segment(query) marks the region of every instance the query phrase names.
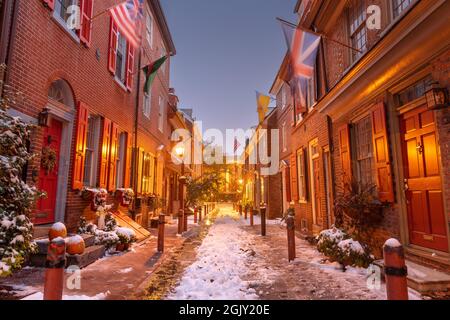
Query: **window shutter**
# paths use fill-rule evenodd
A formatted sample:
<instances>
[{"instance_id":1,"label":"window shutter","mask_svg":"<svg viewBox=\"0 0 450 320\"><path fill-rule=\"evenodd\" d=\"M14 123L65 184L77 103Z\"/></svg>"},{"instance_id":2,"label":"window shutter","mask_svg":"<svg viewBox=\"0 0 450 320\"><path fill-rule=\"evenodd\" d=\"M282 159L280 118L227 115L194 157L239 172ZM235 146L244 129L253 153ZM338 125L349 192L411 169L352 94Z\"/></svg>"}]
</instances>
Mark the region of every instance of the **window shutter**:
<instances>
[{"instance_id":1,"label":"window shutter","mask_svg":"<svg viewBox=\"0 0 450 320\"><path fill-rule=\"evenodd\" d=\"M44 5L48 7L49 9L53 11L54 9L54 4L55 0L43 0Z\"/></svg>"},{"instance_id":2,"label":"window shutter","mask_svg":"<svg viewBox=\"0 0 450 320\"><path fill-rule=\"evenodd\" d=\"M135 50L133 46L129 44L128 43L127 52L127 68L126 81L126 85L127 89L131 91L132 89L133 82L133 78L135 59L134 61Z\"/></svg>"},{"instance_id":3,"label":"window shutter","mask_svg":"<svg viewBox=\"0 0 450 320\"><path fill-rule=\"evenodd\" d=\"M290 202L292 201L291 194L291 188L290 169L291 168L287 167L285 169L285 181L286 199L289 203Z\"/></svg>"},{"instance_id":4,"label":"window shutter","mask_svg":"<svg viewBox=\"0 0 450 320\"><path fill-rule=\"evenodd\" d=\"M83 185L84 168L86 149L87 138L88 122L88 111L87 106L80 101L78 105L77 118L76 137L74 163L72 187L74 190L78 190L82 189Z\"/></svg>"},{"instance_id":5,"label":"window shutter","mask_svg":"<svg viewBox=\"0 0 450 320\"><path fill-rule=\"evenodd\" d=\"M290 178L291 182L291 195L292 201L298 201L299 199L298 191L297 172L297 166L296 153L294 152L291 156L290 162L291 174Z\"/></svg>"},{"instance_id":6,"label":"window shutter","mask_svg":"<svg viewBox=\"0 0 450 320\"><path fill-rule=\"evenodd\" d=\"M101 158L100 165L100 179L99 184L100 188L107 188L108 176L108 169L110 149L111 135L111 128L112 124L110 119L104 118L103 125L102 144L101 153L100 160Z\"/></svg>"},{"instance_id":7,"label":"window shutter","mask_svg":"<svg viewBox=\"0 0 450 320\"><path fill-rule=\"evenodd\" d=\"M350 133L349 126L350 125L346 124L338 129L339 134L340 152L339 150L342 171L342 175L344 183L350 183L352 178L351 158L350 139Z\"/></svg>"},{"instance_id":8,"label":"window shutter","mask_svg":"<svg viewBox=\"0 0 450 320\"><path fill-rule=\"evenodd\" d=\"M110 37L109 50L108 67L109 71L115 74L116 66L116 58L118 42L118 27L117 25L111 17L110 30Z\"/></svg>"},{"instance_id":9,"label":"window shutter","mask_svg":"<svg viewBox=\"0 0 450 320\"><path fill-rule=\"evenodd\" d=\"M132 159L133 145L132 138L132 134L128 133L127 132L127 136L126 155L125 164L124 183L124 187L126 188L130 188L131 186L131 175Z\"/></svg>"},{"instance_id":10,"label":"window shutter","mask_svg":"<svg viewBox=\"0 0 450 320\"><path fill-rule=\"evenodd\" d=\"M392 176L391 169L388 139L386 121L386 116L384 103L378 103L371 111L372 119L373 141L373 145L375 164L377 175L377 184L380 201L394 202L394 197Z\"/></svg>"},{"instance_id":11,"label":"window shutter","mask_svg":"<svg viewBox=\"0 0 450 320\"><path fill-rule=\"evenodd\" d=\"M111 141L110 145L109 166L108 191L112 191L115 190L116 186L116 182L117 166L118 150L119 142L119 129L117 124L116 123L112 123L111 128Z\"/></svg>"},{"instance_id":12,"label":"window shutter","mask_svg":"<svg viewBox=\"0 0 450 320\"><path fill-rule=\"evenodd\" d=\"M93 8L94 0L81 0L80 9L80 13L81 17L80 22L81 24L79 32L80 41L88 47L90 46L91 42L92 26L92 22Z\"/></svg>"}]
</instances>

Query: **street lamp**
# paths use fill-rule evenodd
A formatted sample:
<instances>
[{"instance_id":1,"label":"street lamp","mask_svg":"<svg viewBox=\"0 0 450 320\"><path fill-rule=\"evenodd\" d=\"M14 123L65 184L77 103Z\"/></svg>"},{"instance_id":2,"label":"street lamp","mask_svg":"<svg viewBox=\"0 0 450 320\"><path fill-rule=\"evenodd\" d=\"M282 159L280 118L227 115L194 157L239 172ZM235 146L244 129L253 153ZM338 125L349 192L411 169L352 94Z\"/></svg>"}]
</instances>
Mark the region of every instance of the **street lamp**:
<instances>
[{"instance_id":1,"label":"street lamp","mask_svg":"<svg viewBox=\"0 0 450 320\"><path fill-rule=\"evenodd\" d=\"M177 156L181 161L181 176L179 179L179 200L180 206L178 216L178 234L182 234L183 232L187 230L187 225L184 226L185 207L184 206L184 184L186 179L184 176L185 172L184 163L184 158L185 150L184 146L179 145L181 146L179 146L175 148L175 152Z\"/></svg>"}]
</instances>

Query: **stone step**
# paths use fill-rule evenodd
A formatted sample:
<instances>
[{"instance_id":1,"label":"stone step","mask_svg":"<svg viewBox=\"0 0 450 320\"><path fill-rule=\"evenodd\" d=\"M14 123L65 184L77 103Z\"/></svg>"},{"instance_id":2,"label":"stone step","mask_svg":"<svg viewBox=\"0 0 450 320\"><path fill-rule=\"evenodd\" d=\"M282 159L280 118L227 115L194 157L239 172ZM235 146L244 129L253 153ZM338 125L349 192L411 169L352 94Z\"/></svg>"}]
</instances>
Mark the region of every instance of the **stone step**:
<instances>
[{"instance_id":1,"label":"stone step","mask_svg":"<svg viewBox=\"0 0 450 320\"><path fill-rule=\"evenodd\" d=\"M105 253L105 247L102 245L95 245L86 248L84 253L81 255L72 255L66 254L66 267L75 265L81 268L83 268L103 257ZM29 261L29 265L36 267L44 268L46 263L46 254L36 254L31 256Z\"/></svg>"},{"instance_id":2,"label":"stone step","mask_svg":"<svg viewBox=\"0 0 450 320\"><path fill-rule=\"evenodd\" d=\"M407 275L408 286L422 294L426 293L441 292L450 290L450 274L445 273L435 269L407 260L406 264L408 268L408 277ZM383 277L384 277L384 273L383 269L384 265L383 260L378 260L373 263L381 268Z\"/></svg>"},{"instance_id":3,"label":"stone step","mask_svg":"<svg viewBox=\"0 0 450 320\"><path fill-rule=\"evenodd\" d=\"M49 243L49 239L47 237L44 237L36 239L35 240L38 246L38 254L42 254L46 256ZM88 234L84 234L80 236L84 239L86 248L90 247L95 245L95 236L93 235Z\"/></svg>"},{"instance_id":4,"label":"stone step","mask_svg":"<svg viewBox=\"0 0 450 320\"><path fill-rule=\"evenodd\" d=\"M105 246L101 245L96 245L86 248L85 252L81 255L67 255L67 260L66 267L74 266L78 266L79 268L83 268L93 263L104 256L105 254Z\"/></svg>"}]
</instances>

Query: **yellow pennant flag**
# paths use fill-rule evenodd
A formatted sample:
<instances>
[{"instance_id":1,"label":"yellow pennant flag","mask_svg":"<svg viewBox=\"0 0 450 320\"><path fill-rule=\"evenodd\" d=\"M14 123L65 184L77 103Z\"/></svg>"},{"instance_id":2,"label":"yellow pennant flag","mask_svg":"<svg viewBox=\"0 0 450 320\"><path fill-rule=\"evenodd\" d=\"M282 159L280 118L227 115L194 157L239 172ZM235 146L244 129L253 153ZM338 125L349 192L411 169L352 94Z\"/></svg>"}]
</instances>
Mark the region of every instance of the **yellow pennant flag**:
<instances>
[{"instance_id":1,"label":"yellow pennant flag","mask_svg":"<svg viewBox=\"0 0 450 320\"><path fill-rule=\"evenodd\" d=\"M259 120L259 121L261 124L264 120L269 110L269 106L271 101L271 97L266 95L264 95L258 92L256 92L257 100L257 109Z\"/></svg>"}]
</instances>

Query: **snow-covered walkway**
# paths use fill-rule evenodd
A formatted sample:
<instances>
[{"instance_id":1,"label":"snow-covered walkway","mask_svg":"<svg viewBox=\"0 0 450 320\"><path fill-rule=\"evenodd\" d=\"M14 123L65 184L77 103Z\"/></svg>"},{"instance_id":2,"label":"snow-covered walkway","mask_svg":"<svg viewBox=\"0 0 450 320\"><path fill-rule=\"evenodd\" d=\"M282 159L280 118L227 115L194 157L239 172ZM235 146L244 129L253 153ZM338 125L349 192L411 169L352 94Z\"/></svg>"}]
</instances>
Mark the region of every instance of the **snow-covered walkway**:
<instances>
[{"instance_id":1,"label":"snow-covered walkway","mask_svg":"<svg viewBox=\"0 0 450 320\"><path fill-rule=\"evenodd\" d=\"M305 241L296 238L297 259L289 264L287 254L286 229L276 221L268 221L267 236L262 238L259 234L259 219L255 216L255 226L251 227L249 223L232 210L231 206L221 205L217 218L197 251L197 259L184 272L180 282L168 297L170 299L212 300L249 299L317 299L382 300L386 298L384 285L379 282L368 281L368 271L364 269L348 268L347 272L343 272L339 265L327 262L324 256ZM421 297L414 292L410 292L410 299L417 299Z\"/></svg>"},{"instance_id":2,"label":"snow-covered walkway","mask_svg":"<svg viewBox=\"0 0 450 320\"><path fill-rule=\"evenodd\" d=\"M239 219L239 215L234 212L228 207L221 207L220 211L214 223L211 227L208 234L199 248L197 252L197 260L185 270L185 273L179 285L173 294L168 297L171 299L191 299L196 300L221 299L225 300L236 299L258 299L254 289L248 288L247 282L242 279L242 275L248 272L248 259L249 251L245 250L246 244L250 242L252 236L240 228L243 222Z\"/></svg>"}]
</instances>

